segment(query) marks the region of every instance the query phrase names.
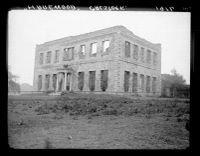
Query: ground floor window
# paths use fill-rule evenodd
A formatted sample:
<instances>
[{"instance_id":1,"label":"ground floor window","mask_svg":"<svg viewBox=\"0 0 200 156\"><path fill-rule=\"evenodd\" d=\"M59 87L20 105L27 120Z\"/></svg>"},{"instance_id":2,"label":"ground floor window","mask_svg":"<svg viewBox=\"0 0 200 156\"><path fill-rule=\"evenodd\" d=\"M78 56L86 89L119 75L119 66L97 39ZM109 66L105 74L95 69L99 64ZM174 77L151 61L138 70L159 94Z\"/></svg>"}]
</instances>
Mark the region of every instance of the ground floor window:
<instances>
[{"instance_id":1,"label":"ground floor window","mask_svg":"<svg viewBox=\"0 0 200 156\"><path fill-rule=\"evenodd\" d=\"M156 77L153 77L152 84L152 91L155 95L156 91Z\"/></svg>"},{"instance_id":2,"label":"ground floor window","mask_svg":"<svg viewBox=\"0 0 200 156\"><path fill-rule=\"evenodd\" d=\"M72 74L71 73L67 73L67 77L66 78L64 77L66 80L66 90L69 91L71 90L71 78Z\"/></svg>"},{"instance_id":3,"label":"ground floor window","mask_svg":"<svg viewBox=\"0 0 200 156\"><path fill-rule=\"evenodd\" d=\"M39 92L42 88L42 75L39 75L38 78L38 90Z\"/></svg>"},{"instance_id":4,"label":"ground floor window","mask_svg":"<svg viewBox=\"0 0 200 156\"><path fill-rule=\"evenodd\" d=\"M133 77L132 81L133 79L132 88L132 92L136 93L137 91L137 73L133 73Z\"/></svg>"},{"instance_id":5,"label":"ground floor window","mask_svg":"<svg viewBox=\"0 0 200 156\"><path fill-rule=\"evenodd\" d=\"M47 74L45 77L45 89L48 90L49 88L50 77L51 76Z\"/></svg>"},{"instance_id":6,"label":"ground floor window","mask_svg":"<svg viewBox=\"0 0 200 156\"><path fill-rule=\"evenodd\" d=\"M130 73L129 71L125 71L124 74L124 92L128 92L129 88L129 85Z\"/></svg>"},{"instance_id":7,"label":"ground floor window","mask_svg":"<svg viewBox=\"0 0 200 156\"><path fill-rule=\"evenodd\" d=\"M53 74L53 89L56 90L57 80L57 74Z\"/></svg>"},{"instance_id":8,"label":"ground floor window","mask_svg":"<svg viewBox=\"0 0 200 156\"><path fill-rule=\"evenodd\" d=\"M64 73L60 73L58 79L58 91L62 91L64 80Z\"/></svg>"},{"instance_id":9,"label":"ground floor window","mask_svg":"<svg viewBox=\"0 0 200 156\"><path fill-rule=\"evenodd\" d=\"M108 70L101 70L101 89L102 91L106 91L108 84Z\"/></svg>"},{"instance_id":10,"label":"ground floor window","mask_svg":"<svg viewBox=\"0 0 200 156\"><path fill-rule=\"evenodd\" d=\"M150 91L150 76L147 76L146 79L146 92L149 93Z\"/></svg>"},{"instance_id":11,"label":"ground floor window","mask_svg":"<svg viewBox=\"0 0 200 156\"><path fill-rule=\"evenodd\" d=\"M140 74L140 88L143 93L144 91L144 75L142 74Z\"/></svg>"},{"instance_id":12,"label":"ground floor window","mask_svg":"<svg viewBox=\"0 0 200 156\"><path fill-rule=\"evenodd\" d=\"M97 72L93 71L89 71L89 87L90 91L94 91L95 89L95 73Z\"/></svg>"},{"instance_id":13,"label":"ground floor window","mask_svg":"<svg viewBox=\"0 0 200 156\"><path fill-rule=\"evenodd\" d=\"M82 91L84 86L84 72L79 72L78 75L78 87L80 91Z\"/></svg>"}]
</instances>

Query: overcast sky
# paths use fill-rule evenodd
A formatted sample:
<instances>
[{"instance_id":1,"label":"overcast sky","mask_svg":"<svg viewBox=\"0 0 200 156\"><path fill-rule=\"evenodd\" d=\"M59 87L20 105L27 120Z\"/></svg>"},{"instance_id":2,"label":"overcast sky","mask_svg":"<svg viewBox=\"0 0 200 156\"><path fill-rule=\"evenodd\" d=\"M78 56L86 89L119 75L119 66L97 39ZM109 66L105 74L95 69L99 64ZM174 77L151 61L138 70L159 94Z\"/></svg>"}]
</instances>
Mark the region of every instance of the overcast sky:
<instances>
[{"instance_id":1,"label":"overcast sky","mask_svg":"<svg viewBox=\"0 0 200 156\"><path fill-rule=\"evenodd\" d=\"M41 44L47 41L58 39L64 37L77 35L118 25L122 25L133 32L134 34L154 43L161 43L162 48L161 65L161 73L169 73L174 68L181 74L189 85L190 81L190 13L184 12L151 12L147 11L143 12L137 11L100 11L46 11L14 10L9 12L8 25L8 64L11 68L11 72L19 76L19 83L26 83L33 84L35 50L36 44Z\"/></svg>"}]
</instances>

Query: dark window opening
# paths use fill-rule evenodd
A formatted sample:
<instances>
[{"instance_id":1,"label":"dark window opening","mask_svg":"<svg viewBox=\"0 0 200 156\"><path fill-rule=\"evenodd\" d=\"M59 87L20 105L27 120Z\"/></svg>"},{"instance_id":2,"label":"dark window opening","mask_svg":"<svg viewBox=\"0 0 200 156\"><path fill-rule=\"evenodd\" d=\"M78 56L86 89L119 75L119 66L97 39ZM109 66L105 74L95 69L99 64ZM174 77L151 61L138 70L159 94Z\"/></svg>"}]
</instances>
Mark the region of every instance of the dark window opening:
<instances>
[{"instance_id":1,"label":"dark window opening","mask_svg":"<svg viewBox=\"0 0 200 156\"><path fill-rule=\"evenodd\" d=\"M129 91L129 82L130 76L130 72L126 71L124 73L124 91L127 92Z\"/></svg>"},{"instance_id":2,"label":"dark window opening","mask_svg":"<svg viewBox=\"0 0 200 156\"><path fill-rule=\"evenodd\" d=\"M149 93L150 91L150 76L147 76L146 81L146 92Z\"/></svg>"},{"instance_id":3,"label":"dark window opening","mask_svg":"<svg viewBox=\"0 0 200 156\"><path fill-rule=\"evenodd\" d=\"M70 47L72 48L65 48L64 51L63 61L67 61L75 59L74 58L74 47Z\"/></svg>"},{"instance_id":4,"label":"dark window opening","mask_svg":"<svg viewBox=\"0 0 200 156\"><path fill-rule=\"evenodd\" d=\"M89 87L90 91L94 91L95 89L95 71L90 71L89 74Z\"/></svg>"},{"instance_id":5,"label":"dark window opening","mask_svg":"<svg viewBox=\"0 0 200 156\"><path fill-rule=\"evenodd\" d=\"M50 79L50 75L46 75L45 78L45 89L48 90L49 88Z\"/></svg>"},{"instance_id":6,"label":"dark window opening","mask_svg":"<svg viewBox=\"0 0 200 156\"><path fill-rule=\"evenodd\" d=\"M130 42L126 41L125 42L125 57L130 57Z\"/></svg>"},{"instance_id":7,"label":"dark window opening","mask_svg":"<svg viewBox=\"0 0 200 156\"><path fill-rule=\"evenodd\" d=\"M106 90L108 86L108 70L101 70L101 89L102 91L106 91Z\"/></svg>"},{"instance_id":8,"label":"dark window opening","mask_svg":"<svg viewBox=\"0 0 200 156\"><path fill-rule=\"evenodd\" d=\"M78 75L78 87L80 91L82 91L84 86L84 72L79 72Z\"/></svg>"},{"instance_id":9,"label":"dark window opening","mask_svg":"<svg viewBox=\"0 0 200 156\"><path fill-rule=\"evenodd\" d=\"M132 86L133 84L132 88L132 92L136 93L137 91L137 80L138 82L137 77L137 73L133 73L133 81Z\"/></svg>"},{"instance_id":10,"label":"dark window opening","mask_svg":"<svg viewBox=\"0 0 200 156\"><path fill-rule=\"evenodd\" d=\"M43 62L44 54L42 53L40 53L39 63L40 65L44 63Z\"/></svg>"},{"instance_id":11,"label":"dark window opening","mask_svg":"<svg viewBox=\"0 0 200 156\"><path fill-rule=\"evenodd\" d=\"M39 75L38 78L38 90L39 92L42 88L42 75Z\"/></svg>"}]
</instances>

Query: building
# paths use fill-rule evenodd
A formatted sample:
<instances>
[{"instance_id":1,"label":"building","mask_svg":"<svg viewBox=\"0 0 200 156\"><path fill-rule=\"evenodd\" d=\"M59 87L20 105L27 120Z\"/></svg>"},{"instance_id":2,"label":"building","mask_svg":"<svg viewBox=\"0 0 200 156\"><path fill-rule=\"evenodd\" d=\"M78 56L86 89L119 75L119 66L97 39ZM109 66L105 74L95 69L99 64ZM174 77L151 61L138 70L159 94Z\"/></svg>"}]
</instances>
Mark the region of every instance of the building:
<instances>
[{"instance_id":1,"label":"building","mask_svg":"<svg viewBox=\"0 0 200 156\"><path fill-rule=\"evenodd\" d=\"M123 26L116 26L76 36L72 36L44 43L45 44L36 45L35 59L34 78L33 86L35 91L52 91L56 92L67 91L93 92L97 93L101 92L125 94L150 95L160 96L161 92L161 44L154 44L133 34L133 33Z\"/></svg>"}]
</instances>

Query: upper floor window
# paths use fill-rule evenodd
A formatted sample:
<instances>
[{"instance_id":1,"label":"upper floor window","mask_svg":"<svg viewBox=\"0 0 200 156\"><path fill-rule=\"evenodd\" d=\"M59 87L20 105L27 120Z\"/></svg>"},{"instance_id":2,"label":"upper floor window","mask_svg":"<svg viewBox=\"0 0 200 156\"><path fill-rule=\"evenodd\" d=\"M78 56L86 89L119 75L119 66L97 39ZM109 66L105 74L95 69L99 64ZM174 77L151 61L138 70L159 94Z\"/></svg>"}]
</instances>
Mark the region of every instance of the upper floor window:
<instances>
[{"instance_id":1,"label":"upper floor window","mask_svg":"<svg viewBox=\"0 0 200 156\"><path fill-rule=\"evenodd\" d=\"M103 41L103 52L108 52L109 47L110 45L110 41L106 40L107 41Z\"/></svg>"},{"instance_id":2,"label":"upper floor window","mask_svg":"<svg viewBox=\"0 0 200 156\"><path fill-rule=\"evenodd\" d=\"M83 55L87 54L86 53L86 46L85 45L81 45L80 48L80 53Z\"/></svg>"},{"instance_id":3,"label":"upper floor window","mask_svg":"<svg viewBox=\"0 0 200 156\"><path fill-rule=\"evenodd\" d=\"M138 58L138 45L135 45L134 43L133 48L133 58L137 60Z\"/></svg>"},{"instance_id":4,"label":"upper floor window","mask_svg":"<svg viewBox=\"0 0 200 156\"><path fill-rule=\"evenodd\" d=\"M145 48L141 47L140 56L141 54L141 62L144 62L144 49Z\"/></svg>"},{"instance_id":5,"label":"upper floor window","mask_svg":"<svg viewBox=\"0 0 200 156\"><path fill-rule=\"evenodd\" d=\"M64 51L63 61L66 61L74 59L74 47L69 47L71 48L65 48Z\"/></svg>"},{"instance_id":6,"label":"upper floor window","mask_svg":"<svg viewBox=\"0 0 200 156\"><path fill-rule=\"evenodd\" d=\"M130 42L126 41L125 42L125 57L130 57Z\"/></svg>"},{"instance_id":7,"label":"upper floor window","mask_svg":"<svg viewBox=\"0 0 200 156\"><path fill-rule=\"evenodd\" d=\"M86 46L85 45L81 45L80 47L79 58L81 59L85 57L86 51Z\"/></svg>"},{"instance_id":8,"label":"upper floor window","mask_svg":"<svg viewBox=\"0 0 200 156\"><path fill-rule=\"evenodd\" d=\"M147 61L146 62L150 64L151 62L151 51L149 50L147 50Z\"/></svg>"},{"instance_id":9,"label":"upper floor window","mask_svg":"<svg viewBox=\"0 0 200 156\"><path fill-rule=\"evenodd\" d=\"M92 55L96 55L97 51L97 43L91 43L91 53Z\"/></svg>"},{"instance_id":10,"label":"upper floor window","mask_svg":"<svg viewBox=\"0 0 200 156\"><path fill-rule=\"evenodd\" d=\"M59 50L56 50L55 53L55 58L54 62L56 63L59 62Z\"/></svg>"},{"instance_id":11,"label":"upper floor window","mask_svg":"<svg viewBox=\"0 0 200 156\"><path fill-rule=\"evenodd\" d=\"M155 52L153 52L153 65L156 65L157 63L157 53Z\"/></svg>"},{"instance_id":12,"label":"upper floor window","mask_svg":"<svg viewBox=\"0 0 200 156\"><path fill-rule=\"evenodd\" d=\"M40 65L43 64L44 53L40 53L39 59L39 63Z\"/></svg>"},{"instance_id":13,"label":"upper floor window","mask_svg":"<svg viewBox=\"0 0 200 156\"><path fill-rule=\"evenodd\" d=\"M47 52L46 59L46 63L48 63L46 64L51 63L51 51Z\"/></svg>"}]
</instances>

